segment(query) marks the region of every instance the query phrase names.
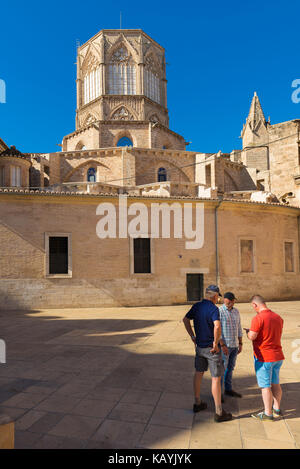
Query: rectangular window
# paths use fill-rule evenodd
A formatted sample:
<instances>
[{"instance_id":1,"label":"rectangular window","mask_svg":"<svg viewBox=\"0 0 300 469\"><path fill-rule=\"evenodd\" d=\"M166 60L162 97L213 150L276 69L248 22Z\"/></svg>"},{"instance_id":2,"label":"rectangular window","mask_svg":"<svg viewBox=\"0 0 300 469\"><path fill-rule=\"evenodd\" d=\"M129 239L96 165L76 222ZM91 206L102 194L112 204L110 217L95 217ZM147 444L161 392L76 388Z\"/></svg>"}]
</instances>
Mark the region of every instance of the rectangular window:
<instances>
[{"instance_id":1,"label":"rectangular window","mask_svg":"<svg viewBox=\"0 0 300 469\"><path fill-rule=\"evenodd\" d=\"M206 184L207 186L211 186L211 166L210 164L205 166L205 172Z\"/></svg>"},{"instance_id":2,"label":"rectangular window","mask_svg":"<svg viewBox=\"0 0 300 469\"><path fill-rule=\"evenodd\" d=\"M285 259L285 272L294 272L294 257L293 246L293 242L286 242L284 243Z\"/></svg>"},{"instance_id":3,"label":"rectangular window","mask_svg":"<svg viewBox=\"0 0 300 469\"><path fill-rule=\"evenodd\" d=\"M151 253L150 238L133 238L134 256L134 273L151 273Z\"/></svg>"},{"instance_id":4,"label":"rectangular window","mask_svg":"<svg viewBox=\"0 0 300 469\"><path fill-rule=\"evenodd\" d=\"M254 272L254 241L252 240L241 239L240 242L240 255L241 265L240 263L241 268L240 269L241 273L250 273Z\"/></svg>"},{"instance_id":5,"label":"rectangular window","mask_svg":"<svg viewBox=\"0 0 300 469\"><path fill-rule=\"evenodd\" d=\"M199 301L203 299L203 274L199 273L190 273L186 275L187 297L187 301L191 302L195 301Z\"/></svg>"},{"instance_id":6,"label":"rectangular window","mask_svg":"<svg viewBox=\"0 0 300 469\"><path fill-rule=\"evenodd\" d=\"M47 234L46 232L46 275L49 276L55 275L67 277L72 277L71 258L71 235L69 234L51 233Z\"/></svg>"},{"instance_id":7,"label":"rectangular window","mask_svg":"<svg viewBox=\"0 0 300 469\"><path fill-rule=\"evenodd\" d=\"M49 274L68 274L68 237L49 237Z\"/></svg>"}]
</instances>

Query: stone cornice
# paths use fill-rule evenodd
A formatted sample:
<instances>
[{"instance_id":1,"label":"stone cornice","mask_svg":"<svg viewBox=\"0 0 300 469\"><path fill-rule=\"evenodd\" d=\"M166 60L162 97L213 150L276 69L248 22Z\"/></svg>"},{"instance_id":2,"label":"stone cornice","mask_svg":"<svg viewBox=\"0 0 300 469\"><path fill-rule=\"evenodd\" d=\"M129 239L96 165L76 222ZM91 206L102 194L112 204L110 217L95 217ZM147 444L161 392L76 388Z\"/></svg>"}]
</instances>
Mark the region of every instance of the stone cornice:
<instances>
[{"instance_id":1,"label":"stone cornice","mask_svg":"<svg viewBox=\"0 0 300 469\"><path fill-rule=\"evenodd\" d=\"M68 139L86 131L89 128L93 127L98 130L95 126L95 124L101 125L120 126L121 123L123 127L124 126L143 126L148 127L151 122L150 121L132 120L97 120L71 133L64 136L64 139ZM160 123L157 123L155 127L160 128L166 132L171 134L179 138L185 142L185 138L179 134L173 131L167 127Z\"/></svg>"},{"instance_id":2,"label":"stone cornice","mask_svg":"<svg viewBox=\"0 0 300 469\"><path fill-rule=\"evenodd\" d=\"M229 207L240 208L244 208L248 211L250 206L260 209L271 208L276 211L277 209L283 212L292 211L295 215L300 214L300 207L288 206L278 203L255 202L247 200L242 200L222 199L220 206L219 204L221 199L199 198L192 196L177 196L165 197L154 195L150 196L136 195L128 195L128 200L133 199L150 200L161 200L164 202L168 201L170 204L174 200L188 200L192 202L199 202L206 203L213 206L219 205L219 210L225 209ZM7 198L5 196L14 197L18 200L22 199L35 198L45 199L54 197L55 199L59 198L66 199L95 199L108 198L118 200L120 196L108 193L92 194L84 192L73 193L65 192L52 192L44 190L22 189L0 188L0 197Z\"/></svg>"},{"instance_id":3,"label":"stone cornice","mask_svg":"<svg viewBox=\"0 0 300 469\"><path fill-rule=\"evenodd\" d=\"M185 150L169 149L153 148L153 149L138 147L107 147L107 148L80 150L64 151L60 152L50 153L50 158L51 155L64 156L78 156L80 155L88 157L114 156L118 154L121 156L124 152L128 153L132 153L137 155L142 154L151 154L154 156L160 157L164 155L172 156L176 155L181 156L195 156L198 152L187 151Z\"/></svg>"},{"instance_id":4,"label":"stone cornice","mask_svg":"<svg viewBox=\"0 0 300 469\"><path fill-rule=\"evenodd\" d=\"M80 51L84 48L90 43L100 36L111 33L115 33L119 35L129 33L133 34L137 34L137 33L144 36L145 37L157 46L163 52L165 52L165 49L158 43L154 40L141 29L102 29L77 49Z\"/></svg>"}]
</instances>

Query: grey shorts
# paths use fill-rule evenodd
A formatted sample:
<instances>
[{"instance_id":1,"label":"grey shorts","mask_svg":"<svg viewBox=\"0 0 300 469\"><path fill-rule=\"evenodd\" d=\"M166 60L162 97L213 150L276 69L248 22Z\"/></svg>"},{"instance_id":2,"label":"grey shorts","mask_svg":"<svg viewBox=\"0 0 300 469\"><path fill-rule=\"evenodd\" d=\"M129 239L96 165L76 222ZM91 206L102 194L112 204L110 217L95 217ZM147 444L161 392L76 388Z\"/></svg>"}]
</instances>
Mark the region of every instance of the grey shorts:
<instances>
[{"instance_id":1,"label":"grey shorts","mask_svg":"<svg viewBox=\"0 0 300 469\"><path fill-rule=\"evenodd\" d=\"M198 345L196 348L195 365L195 369L199 372L203 372L208 371L208 366L212 377L221 377L224 373L224 366L222 358L221 351L218 353L211 353L210 351L212 347L204 348L200 348Z\"/></svg>"}]
</instances>

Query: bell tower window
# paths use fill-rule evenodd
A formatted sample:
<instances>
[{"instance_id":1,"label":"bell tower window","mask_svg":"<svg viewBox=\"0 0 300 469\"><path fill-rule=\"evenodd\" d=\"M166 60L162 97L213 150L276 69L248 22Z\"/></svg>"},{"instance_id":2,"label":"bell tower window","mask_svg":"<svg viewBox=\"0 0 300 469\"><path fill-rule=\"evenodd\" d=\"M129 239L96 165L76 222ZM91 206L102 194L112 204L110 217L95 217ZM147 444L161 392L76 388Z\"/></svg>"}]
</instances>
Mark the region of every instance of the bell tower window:
<instances>
[{"instance_id":1,"label":"bell tower window","mask_svg":"<svg viewBox=\"0 0 300 469\"><path fill-rule=\"evenodd\" d=\"M135 64L131 56L125 47L121 46L120 48L115 51L110 60L108 67L108 94L119 95L136 95L136 69Z\"/></svg>"},{"instance_id":2,"label":"bell tower window","mask_svg":"<svg viewBox=\"0 0 300 469\"><path fill-rule=\"evenodd\" d=\"M85 75L83 82L83 103L86 104L95 99L101 95L100 76L100 70L99 66L98 66L91 71Z\"/></svg>"},{"instance_id":3,"label":"bell tower window","mask_svg":"<svg viewBox=\"0 0 300 469\"><path fill-rule=\"evenodd\" d=\"M157 66L151 56L146 58L145 62L144 79L145 95L152 100L160 104L160 80L158 71Z\"/></svg>"}]
</instances>

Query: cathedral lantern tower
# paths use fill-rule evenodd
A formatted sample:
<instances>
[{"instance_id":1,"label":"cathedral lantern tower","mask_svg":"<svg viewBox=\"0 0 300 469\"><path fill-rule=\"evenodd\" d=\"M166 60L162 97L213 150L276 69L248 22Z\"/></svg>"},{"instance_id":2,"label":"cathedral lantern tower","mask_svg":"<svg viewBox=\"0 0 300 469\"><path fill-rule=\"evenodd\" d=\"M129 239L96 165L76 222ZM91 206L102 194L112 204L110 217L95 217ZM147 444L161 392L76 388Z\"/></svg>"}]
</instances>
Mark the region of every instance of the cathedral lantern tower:
<instances>
[{"instance_id":1,"label":"cathedral lantern tower","mask_svg":"<svg viewBox=\"0 0 300 469\"><path fill-rule=\"evenodd\" d=\"M111 147L117 146L121 134L131 142L133 146L144 148L173 148L183 150L185 146L184 138L169 129L169 119L167 105L167 89L165 53L164 48L157 43L141 30L102 30L77 49L77 91L76 132L65 137L63 141L63 151ZM80 134L79 138L74 137Z\"/></svg>"}]
</instances>

